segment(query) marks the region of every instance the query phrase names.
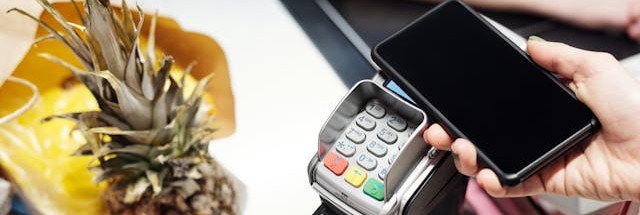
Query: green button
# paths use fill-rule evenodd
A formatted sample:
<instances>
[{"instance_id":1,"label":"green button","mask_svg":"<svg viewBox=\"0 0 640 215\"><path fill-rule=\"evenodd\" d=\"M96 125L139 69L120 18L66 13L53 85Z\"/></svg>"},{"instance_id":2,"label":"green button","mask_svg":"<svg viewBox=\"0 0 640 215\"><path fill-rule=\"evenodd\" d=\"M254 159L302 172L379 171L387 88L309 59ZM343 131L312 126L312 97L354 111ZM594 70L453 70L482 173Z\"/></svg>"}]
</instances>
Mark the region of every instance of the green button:
<instances>
[{"instance_id":1,"label":"green button","mask_svg":"<svg viewBox=\"0 0 640 215\"><path fill-rule=\"evenodd\" d=\"M384 184L378 180L376 179L370 178L365 184L363 189L365 194L366 194L379 201L382 201L384 198Z\"/></svg>"}]
</instances>

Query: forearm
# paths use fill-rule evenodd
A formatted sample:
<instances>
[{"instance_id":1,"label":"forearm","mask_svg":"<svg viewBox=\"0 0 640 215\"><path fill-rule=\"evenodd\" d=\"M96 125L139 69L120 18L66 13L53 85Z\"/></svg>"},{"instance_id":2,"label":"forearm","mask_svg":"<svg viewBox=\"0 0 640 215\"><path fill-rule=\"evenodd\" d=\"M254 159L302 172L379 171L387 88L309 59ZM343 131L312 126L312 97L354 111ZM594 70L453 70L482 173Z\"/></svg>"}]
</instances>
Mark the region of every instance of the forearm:
<instances>
[{"instance_id":1,"label":"forearm","mask_svg":"<svg viewBox=\"0 0 640 215\"><path fill-rule=\"evenodd\" d=\"M534 13L538 14L543 13L548 10L547 8L550 1L546 0L538 0L534 1L530 0L462 0L466 3L475 7L493 10L500 10L521 12ZM442 2L445 0L413 0L419 2L426 2L437 3Z\"/></svg>"},{"instance_id":2,"label":"forearm","mask_svg":"<svg viewBox=\"0 0 640 215\"><path fill-rule=\"evenodd\" d=\"M593 0L495 0L462 0L470 5L477 8L535 14L552 18L564 22L584 27L595 29L611 29L624 30L635 18L629 16L631 10L640 10L640 3L635 2L636 0L603 1ZM412 0L415 2L426 2L437 3L445 0Z\"/></svg>"}]
</instances>

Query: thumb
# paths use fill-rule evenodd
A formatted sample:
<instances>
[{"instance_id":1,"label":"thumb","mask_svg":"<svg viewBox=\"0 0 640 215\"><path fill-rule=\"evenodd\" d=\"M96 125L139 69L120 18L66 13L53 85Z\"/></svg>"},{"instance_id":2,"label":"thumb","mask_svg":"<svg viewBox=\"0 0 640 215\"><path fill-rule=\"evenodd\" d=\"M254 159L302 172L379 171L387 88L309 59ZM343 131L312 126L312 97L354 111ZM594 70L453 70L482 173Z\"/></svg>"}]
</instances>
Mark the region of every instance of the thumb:
<instances>
[{"instance_id":1,"label":"thumb","mask_svg":"<svg viewBox=\"0 0 640 215\"><path fill-rule=\"evenodd\" d=\"M574 81L580 82L593 76L599 71L603 71L599 68L606 66L611 66L612 63L617 65L617 61L610 54L606 53L593 52L579 49L569 46L563 43L551 42L545 41L538 37L531 37L527 44L527 51L533 60L542 67Z\"/></svg>"}]
</instances>

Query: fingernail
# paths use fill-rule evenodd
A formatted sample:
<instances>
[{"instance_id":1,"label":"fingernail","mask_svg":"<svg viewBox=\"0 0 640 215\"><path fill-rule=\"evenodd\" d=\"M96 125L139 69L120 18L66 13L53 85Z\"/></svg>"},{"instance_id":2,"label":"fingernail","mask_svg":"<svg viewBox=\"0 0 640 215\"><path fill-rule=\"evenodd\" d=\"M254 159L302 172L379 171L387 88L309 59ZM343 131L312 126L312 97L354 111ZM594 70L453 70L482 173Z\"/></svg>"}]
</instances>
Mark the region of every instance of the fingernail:
<instances>
[{"instance_id":1,"label":"fingernail","mask_svg":"<svg viewBox=\"0 0 640 215\"><path fill-rule=\"evenodd\" d=\"M528 40L533 41L540 41L544 42L547 41L542 38L534 35L530 36L529 36Z\"/></svg>"}]
</instances>

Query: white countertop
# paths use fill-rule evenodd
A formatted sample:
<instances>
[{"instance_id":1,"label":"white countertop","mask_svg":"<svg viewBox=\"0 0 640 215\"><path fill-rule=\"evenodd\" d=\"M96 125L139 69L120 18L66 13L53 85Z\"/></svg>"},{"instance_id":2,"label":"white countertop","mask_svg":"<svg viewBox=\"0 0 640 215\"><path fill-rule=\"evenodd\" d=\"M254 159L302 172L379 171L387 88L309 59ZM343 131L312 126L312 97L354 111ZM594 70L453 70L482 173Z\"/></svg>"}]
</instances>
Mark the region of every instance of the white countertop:
<instances>
[{"instance_id":1,"label":"white countertop","mask_svg":"<svg viewBox=\"0 0 640 215\"><path fill-rule=\"evenodd\" d=\"M227 55L236 105L237 132L230 137L212 142L211 151L215 158L243 182L246 186L248 196L244 214L311 214L320 204L319 197L308 182L306 171L307 164L317 149L317 139L319 131L325 120L347 90L333 70L281 3L275 0L244 0L240 1L220 0L192 0L187 2L176 0L140 1L144 9L158 9L160 14L169 16L177 20L185 30L200 32L212 37L220 43Z\"/></svg>"}]
</instances>

